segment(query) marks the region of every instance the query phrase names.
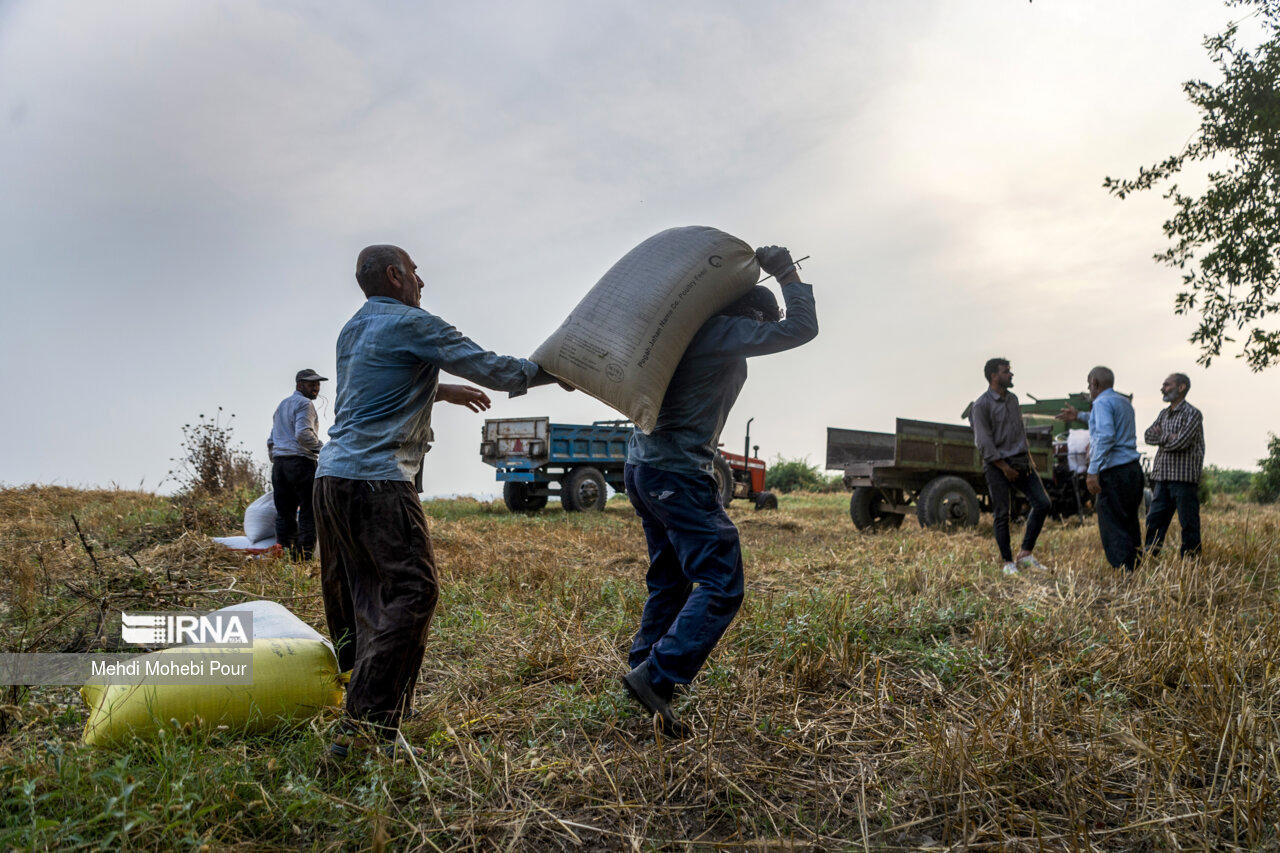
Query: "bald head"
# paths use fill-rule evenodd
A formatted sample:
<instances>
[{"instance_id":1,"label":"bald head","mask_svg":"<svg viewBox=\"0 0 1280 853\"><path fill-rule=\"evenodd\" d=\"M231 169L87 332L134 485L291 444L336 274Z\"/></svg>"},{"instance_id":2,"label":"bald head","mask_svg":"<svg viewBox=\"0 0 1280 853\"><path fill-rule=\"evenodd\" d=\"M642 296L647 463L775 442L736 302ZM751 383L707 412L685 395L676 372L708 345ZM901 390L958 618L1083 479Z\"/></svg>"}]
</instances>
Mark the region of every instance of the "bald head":
<instances>
[{"instance_id":1,"label":"bald head","mask_svg":"<svg viewBox=\"0 0 1280 853\"><path fill-rule=\"evenodd\" d=\"M1087 378L1092 383L1097 383L1103 391L1114 386L1114 374L1112 370L1104 366L1097 366L1090 371Z\"/></svg>"},{"instance_id":2,"label":"bald head","mask_svg":"<svg viewBox=\"0 0 1280 853\"><path fill-rule=\"evenodd\" d=\"M402 280L407 274L407 253L398 247L390 244L380 244L366 247L359 253L356 266L356 278L360 287L367 297L378 296L397 296L394 285L390 278L392 268L396 271Z\"/></svg>"}]
</instances>

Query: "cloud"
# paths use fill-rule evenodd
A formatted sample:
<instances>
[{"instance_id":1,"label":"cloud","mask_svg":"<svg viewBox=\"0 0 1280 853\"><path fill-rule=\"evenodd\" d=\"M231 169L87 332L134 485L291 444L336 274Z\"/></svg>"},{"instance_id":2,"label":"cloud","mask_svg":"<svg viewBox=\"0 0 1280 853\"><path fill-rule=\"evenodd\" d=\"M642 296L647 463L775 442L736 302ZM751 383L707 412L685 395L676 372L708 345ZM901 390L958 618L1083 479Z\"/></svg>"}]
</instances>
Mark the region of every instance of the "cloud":
<instances>
[{"instance_id":1,"label":"cloud","mask_svg":"<svg viewBox=\"0 0 1280 853\"><path fill-rule=\"evenodd\" d=\"M1103 175L1131 169L1177 146L1195 120L1177 85L1205 68L1198 36L1219 26L1222 9L1151 2L1132 4L959 4L577 3L382 4L33 2L0 4L0 250L8 260L0 327L0 378L23 414L0 423L0 442L25 451L0 472L5 481L156 482L194 412L225 405L254 449L299 366L332 374L335 333L360 302L350 274L356 251L369 242L397 241L413 253L427 279L427 305L492 349L528 354L607 268L640 239L672 224L713 224L756 242L785 242L812 258L823 332L813 345L757 362L724 436L734 446L748 416L765 452L821 459L825 425L890 429L895 415L955 420L992 351L1016 360L1021 387L1045 397L1078 387L1083 368L1106 359L1137 389L1194 360L1187 320L1169 312L1176 277L1149 262L1160 245L1161 200L1112 201L1099 188ZM1278 411L1248 371L1216 367L1202 378L1212 460L1243 465L1260 454ZM445 409L427 478L431 492L497 491L477 456L477 418ZM612 414L584 396L545 391L495 405L494 416L542 414L576 422Z\"/></svg>"}]
</instances>

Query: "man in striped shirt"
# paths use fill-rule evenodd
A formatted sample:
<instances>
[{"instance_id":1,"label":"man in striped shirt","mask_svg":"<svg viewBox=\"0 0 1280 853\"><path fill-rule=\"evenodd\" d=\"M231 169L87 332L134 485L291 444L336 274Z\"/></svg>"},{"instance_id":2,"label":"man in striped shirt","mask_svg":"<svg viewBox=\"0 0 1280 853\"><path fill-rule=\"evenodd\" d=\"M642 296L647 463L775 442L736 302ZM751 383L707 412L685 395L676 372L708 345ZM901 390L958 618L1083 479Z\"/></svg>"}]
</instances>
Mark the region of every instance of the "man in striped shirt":
<instances>
[{"instance_id":1,"label":"man in striped shirt","mask_svg":"<svg viewBox=\"0 0 1280 853\"><path fill-rule=\"evenodd\" d=\"M1200 550L1199 486L1205 449L1201 412L1185 400L1191 381L1185 374L1173 373L1166 378L1161 387L1162 399L1170 404L1145 432L1144 439L1147 444L1158 448L1152 470L1154 494L1146 520L1145 550L1153 556L1159 552L1175 511L1178 515L1181 527L1181 552L1183 556L1196 555Z\"/></svg>"}]
</instances>

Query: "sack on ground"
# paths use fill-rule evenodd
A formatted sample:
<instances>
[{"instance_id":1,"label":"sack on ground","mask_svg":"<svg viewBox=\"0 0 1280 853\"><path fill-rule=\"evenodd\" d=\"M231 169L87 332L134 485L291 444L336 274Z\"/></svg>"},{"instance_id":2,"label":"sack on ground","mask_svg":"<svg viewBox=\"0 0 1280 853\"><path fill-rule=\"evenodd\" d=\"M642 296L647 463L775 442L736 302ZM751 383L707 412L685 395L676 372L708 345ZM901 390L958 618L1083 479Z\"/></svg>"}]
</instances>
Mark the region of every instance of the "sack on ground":
<instances>
[{"instance_id":1,"label":"sack on ground","mask_svg":"<svg viewBox=\"0 0 1280 853\"><path fill-rule=\"evenodd\" d=\"M92 682L83 687L80 694L90 710L83 737L85 744L100 746L115 745L132 737L153 739L161 729L191 723L210 730L223 725L245 733L268 731L310 718L324 708L340 705L343 697L334 650L328 641L281 605L270 601L255 601L222 609L253 612L253 650L177 647L138 656L142 662L159 662L178 653L233 660L228 652L241 651L252 655L252 685L171 685L140 683L110 685Z\"/></svg>"},{"instance_id":2,"label":"sack on ground","mask_svg":"<svg viewBox=\"0 0 1280 853\"><path fill-rule=\"evenodd\" d=\"M746 243L717 229L701 226L671 228L644 241L615 264L586 295L559 328L530 358L545 370L623 413L647 434L653 429L666 388L690 340L707 319L752 289L760 274L753 249Z\"/></svg>"},{"instance_id":3,"label":"sack on ground","mask_svg":"<svg viewBox=\"0 0 1280 853\"><path fill-rule=\"evenodd\" d=\"M252 543L260 543L270 539L273 545L276 533L276 514L273 491L269 491L253 502L246 508L244 516L244 528L245 534Z\"/></svg>"}]
</instances>

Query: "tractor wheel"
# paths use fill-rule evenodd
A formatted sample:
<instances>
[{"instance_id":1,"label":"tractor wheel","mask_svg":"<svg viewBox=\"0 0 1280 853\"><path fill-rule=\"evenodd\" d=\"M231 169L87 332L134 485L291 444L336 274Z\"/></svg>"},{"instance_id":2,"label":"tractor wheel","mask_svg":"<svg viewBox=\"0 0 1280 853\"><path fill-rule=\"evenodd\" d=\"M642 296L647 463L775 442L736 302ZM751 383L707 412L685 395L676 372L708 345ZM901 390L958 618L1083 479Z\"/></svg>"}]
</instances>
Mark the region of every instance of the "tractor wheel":
<instances>
[{"instance_id":1,"label":"tractor wheel","mask_svg":"<svg viewBox=\"0 0 1280 853\"><path fill-rule=\"evenodd\" d=\"M733 498L734 483L730 464L717 452L713 462L713 477L715 481L717 491L720 496L720 501L723 507L728 507Z\"/></svg>"},{"instance_id":2,"label":"tractor wheel","mask_svg":"<svg viewBox=\"0 0 1280 853\"><path fill-rule=\"evenodd\" d=\"M929 482L921 492L917 502L919 523L925 527L935 527L945 530L953 530L977 525L980 517L980 506L976 492L968 482L957 476L940 476Z\"/></svg>"},{"instance_id":3,"label":"tractor wheel","mask_svg":"<svg viewBox=\"0 0 1280 853\"><path fill-rule=\"evenodd\" d=\"M778 509L778 500L775 494L769 491L764 491L757 494L755 498L755 510L774 510Z\"/></svg>"},{"instance_id":4,"label":"tractor wheel","mask_svg":"<svg viewBox=\"0 0 1280 853\"><path fill-rule=\"evenodd\" d=\"M607 496L607 483L602 473L594 467L582 466L572 470L562 482L561 497L563 508L567 511L602 511L605 507Z\"/></svg>"},{"instance_id":5,"label":"tractor wheel","mask_svg":"<svg viewBox=\"0 0 1280 853\"><path fill-rule=\"evenodd\" d=\"M506 482L503 487L503 496L504 502L510 512L535 512L545 507L548 501L547 495L531 495L529 485L521 482Z\"/></svg>"},{"instance_id":6,"label":"tractor wheel","mask_svg":"<svg viewBox=\"0 0 1280 853\"><path fill-rule=\"evenodd\" d=\"M886 511L886 506L890 504L879 489L863 486L854 488L850 502L850 515L857 530L877 531L900 527L904 519L904 514Z\"/></svg>"}]
</instances>

